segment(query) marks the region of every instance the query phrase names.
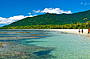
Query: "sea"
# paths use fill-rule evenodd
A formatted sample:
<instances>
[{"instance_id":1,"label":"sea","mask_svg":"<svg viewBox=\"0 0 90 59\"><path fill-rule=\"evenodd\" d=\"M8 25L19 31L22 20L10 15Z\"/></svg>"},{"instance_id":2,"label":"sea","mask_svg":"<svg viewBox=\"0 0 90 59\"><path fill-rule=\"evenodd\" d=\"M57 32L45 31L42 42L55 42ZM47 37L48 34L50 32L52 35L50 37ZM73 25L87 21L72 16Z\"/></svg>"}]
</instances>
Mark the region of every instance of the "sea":
<instances>
[{"instance_id":1,"label":"sea","mask_svg":"<svg viewBox=\"0 0 90 59\"><path fill-rule=\"evenodd\" d=\"M58 31L49 30L49 29L45 30L43 29L41 30L37 29L39 30L32 29L28 30L30 29L23 30L25 29L12 29L14 30L10 29L12 30L8 29L10 30L6 29L2 29L4 30L0 30L0 59L90 59L90 37L85 36L83 35L67 33Z\"/></svg>"}]
</instances>

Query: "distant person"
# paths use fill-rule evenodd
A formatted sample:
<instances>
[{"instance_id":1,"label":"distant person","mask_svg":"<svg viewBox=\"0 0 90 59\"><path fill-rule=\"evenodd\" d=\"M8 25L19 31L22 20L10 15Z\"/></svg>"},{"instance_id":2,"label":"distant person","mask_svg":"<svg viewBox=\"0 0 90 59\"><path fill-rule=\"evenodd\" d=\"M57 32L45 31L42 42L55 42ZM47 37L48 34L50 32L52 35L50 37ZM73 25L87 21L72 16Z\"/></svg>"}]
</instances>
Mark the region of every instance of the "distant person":
<instances>
[{"instance_id":1,"label":"distant person","mask_svg":"<svg viewBox=\"0 0 90 59\"><path fill-rule=\"evenodd\" d=\"M80 30L79 28L79 32L80 34Z\"/></svg>"},{"instance_id":2,"label":"distant person","mask_svg":"<svg viewBox=\"0 0 90 59\"><path fill-rule=\"evenodd\" d=\"M90 33L90 29L88 29L88 35Z\"/></svg>"},{"instance_id":3,"label":"distant person","mask_svg":"<svg viewBox=\"0 0 90 59\"><path fill-rule=\"evenodd\" d=\"M82 28L82 32L83 34L83 30Z\"/></svg>"}]
</instances>

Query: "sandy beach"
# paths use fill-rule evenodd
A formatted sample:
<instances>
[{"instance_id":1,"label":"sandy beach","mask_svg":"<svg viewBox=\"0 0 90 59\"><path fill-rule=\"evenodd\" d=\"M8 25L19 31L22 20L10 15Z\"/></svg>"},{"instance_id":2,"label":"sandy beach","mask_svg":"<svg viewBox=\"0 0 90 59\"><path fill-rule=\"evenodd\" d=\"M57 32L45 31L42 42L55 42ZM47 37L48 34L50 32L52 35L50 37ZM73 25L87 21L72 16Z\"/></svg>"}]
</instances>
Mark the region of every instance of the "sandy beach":
<instances>
[{"instance_id":1,"label":"sandy beach","mask_svg":"<svg viewBox=\"0 0 90 59\"><path fill-rule=\"evenodd\" d=\"M7 30L45 30L54 31L58 31L68 33L76 34L85 35L89 37L90 37L90 34L88 34L88 29L83 29L83 33L82 34L82 29L4 29ZM4 30L3 28L2 30ZM79 33L79 31L80 31L80 32ZM22 33L23 33L23 32L22 31Z\"/></svg>"},{"instance_id":2,"label":"sandy beach","mask_svg":"<svg viewBox=\"0 0 90 59\"><path fill-rule=\"evenodd\" d=\"M82 29L48 29L51 31L57 31L69 33L76 34L85 35L89 37L90 37L90 34L88 34L88 29L83 29L83 33L82 34ZM80 32L79 33L79 31L80 31Z\"/></svg>"}]
</instances>

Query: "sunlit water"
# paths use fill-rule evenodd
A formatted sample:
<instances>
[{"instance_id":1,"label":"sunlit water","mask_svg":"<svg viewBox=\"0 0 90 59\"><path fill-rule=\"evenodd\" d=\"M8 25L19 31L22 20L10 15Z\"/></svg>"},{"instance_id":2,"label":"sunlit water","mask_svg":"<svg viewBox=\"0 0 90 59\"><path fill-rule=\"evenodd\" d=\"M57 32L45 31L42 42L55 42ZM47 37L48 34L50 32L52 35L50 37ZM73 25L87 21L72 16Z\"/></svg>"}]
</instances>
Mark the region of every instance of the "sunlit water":
<instances>
[{"instance_id":1,"label":"sunlit water","mask_svg":"<svg viewBox=\"0 0 90 59\"><path fill-rule=\"evenodd\" d=\"M10 59L90 59L90 38L85 36L73 34L65 33L57 31L41 30L0 30L0 59L7 59L5 58Z\"/></svg>"}]
</instances>

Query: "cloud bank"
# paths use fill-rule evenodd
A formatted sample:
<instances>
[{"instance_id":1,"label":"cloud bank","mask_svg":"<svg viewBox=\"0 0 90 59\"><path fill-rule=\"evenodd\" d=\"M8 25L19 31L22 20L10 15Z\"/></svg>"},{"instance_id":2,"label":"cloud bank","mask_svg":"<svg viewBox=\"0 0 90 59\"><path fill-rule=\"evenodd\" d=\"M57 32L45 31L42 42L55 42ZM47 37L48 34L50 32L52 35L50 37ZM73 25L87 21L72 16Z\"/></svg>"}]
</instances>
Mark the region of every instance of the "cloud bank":
<instances>
[{"instance_id":1,"label":"cloud bank","mask_svg":"<svg viewBox=\"0 0 90 59\"><path fill-rule=\"evenodd\" d=\"M32 10L36 13L51 13L60 14L64 13L67 14L71 14L73 12L69 11L66 11L62 10L59 8L46 8L43 10Z\"/></svg>"},{"instance_id":2,"label":"cloud bank","mask_svg":"<svg viewBox=\"0 0 90 59\"><path fill-rule=\"evenodd\" d=\"M7 18L0 17L0 22L1 26L4 26L4 23L5 25L8 24L12 23L25 18L28 17L32 17L34 16L30 16L18 15L19 16L15 16ZM3 24L3 25L2 25L2 24Z\"/></svg>"}]
</instances>

